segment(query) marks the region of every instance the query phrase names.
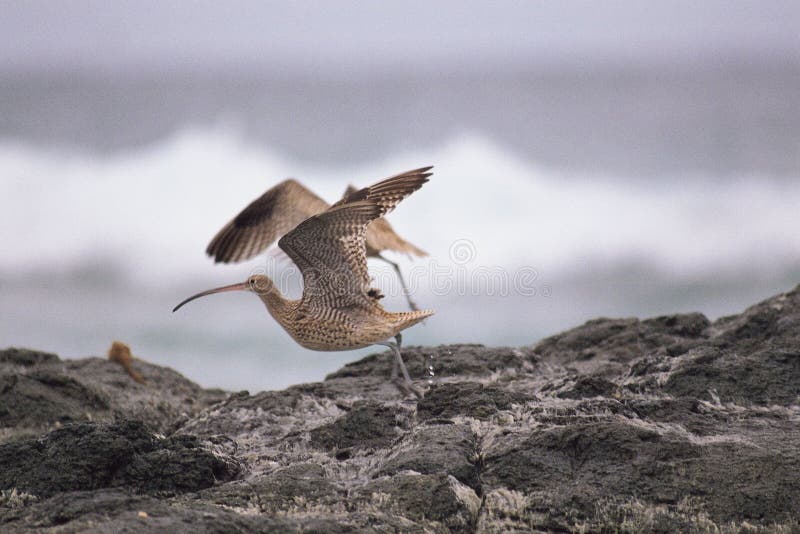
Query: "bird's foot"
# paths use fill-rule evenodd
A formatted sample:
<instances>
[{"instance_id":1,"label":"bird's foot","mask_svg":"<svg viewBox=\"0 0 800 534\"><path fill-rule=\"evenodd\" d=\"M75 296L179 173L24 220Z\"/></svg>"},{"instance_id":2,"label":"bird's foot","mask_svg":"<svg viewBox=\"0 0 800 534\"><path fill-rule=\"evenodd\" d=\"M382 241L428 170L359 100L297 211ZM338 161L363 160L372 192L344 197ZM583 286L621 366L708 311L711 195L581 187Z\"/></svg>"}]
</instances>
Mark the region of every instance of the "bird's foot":
<instances>
[{"instance_id":1,"label":"bird's foot","mask_svg":"<svg viewBox=\"0 0 800 534\"><path fill-rule=\"evenodd\" d=\"M422 399L424 395L417 387L412 384L407 383L405 380L397 379L393 379L392 381L402 393L406 394L410 393L414 395L418 400Z\"/></svg>"}]
</instances>

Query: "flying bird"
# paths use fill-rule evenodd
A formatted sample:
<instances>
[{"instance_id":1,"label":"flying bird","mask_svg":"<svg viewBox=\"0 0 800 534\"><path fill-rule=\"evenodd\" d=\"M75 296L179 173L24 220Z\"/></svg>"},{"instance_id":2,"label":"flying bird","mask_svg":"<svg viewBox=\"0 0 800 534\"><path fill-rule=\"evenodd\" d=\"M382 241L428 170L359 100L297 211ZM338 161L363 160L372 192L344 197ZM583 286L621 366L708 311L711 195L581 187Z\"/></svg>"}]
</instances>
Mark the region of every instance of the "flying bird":
<instances>
[{"instance_id":1,"label":"flying bird","mask_svg":"<svg viewBox=\"0 0 800 534\"><path fill-rule=\"evenodd\" d=\"M254 200L216 234L207 247L206 253L218 263L234 263L249 259L261 253L274 242L308 218L326 211L331 206L310 190L294 179L287 179L276 185ZM368 226L365 240L367 256L382 260L392 266L397 274L404 294L412 310L418 309L411 296L398 264L380 254L386 249L420 257L428 254L399 236L384 217L375 218ZM348 186L342 199L344 202L349 196L357 194L358 190L352 186Z\"/></svg>"},{"instance_id":2,"label":"flying bird","mask_svg":"<svg viewBox=\"0 0 800 534\"><path fill-rule=\"evenodd\" d=\"M186 299L174 308L173 312L192 300L215 293L240 290L253 292L263 301L272 316L297 343L306 348L319 351L336 351L349 350L382 344L393 350L395 358L391 379L397 381L398 371L402 371L405 386L417 396L421 396L411 380L401 355L402 331L433 315L433 311L388 312L380 305L381 291L372 287L367 268L367 245L368 227L428 181L432 167L424 167L392 177L352 193L320 213L310 216L281 238L277 244L296 264L303 276L303 292L300 300L291 300L284 297L269 277L261 274L252 275L244 282L201 292ZM242 257L255 247L240 245L236 247L222 247L222 254L236 250L245 251L225 257Z\"/></svg>"}]
</instances>

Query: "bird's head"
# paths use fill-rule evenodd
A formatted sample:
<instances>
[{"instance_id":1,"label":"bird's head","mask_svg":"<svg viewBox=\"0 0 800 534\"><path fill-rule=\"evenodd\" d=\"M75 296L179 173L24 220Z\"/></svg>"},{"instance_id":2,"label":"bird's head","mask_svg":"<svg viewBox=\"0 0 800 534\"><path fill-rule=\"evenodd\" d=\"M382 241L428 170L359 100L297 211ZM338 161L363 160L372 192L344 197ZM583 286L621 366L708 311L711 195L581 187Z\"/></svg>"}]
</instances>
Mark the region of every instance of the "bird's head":
<instances>
[{"instance_id":1,"label":"bird's head","mask_svg":"<svg viewBox=\"0 0 800 534\"><path fill-rule=\"evenodd\" d=\"M249 276L246 282L247 286L246 290L253 292L260 296L265 295L273 291L275 288L273 281L268 276L261 274L256 274Z\"/></svg>"}]
</instances>

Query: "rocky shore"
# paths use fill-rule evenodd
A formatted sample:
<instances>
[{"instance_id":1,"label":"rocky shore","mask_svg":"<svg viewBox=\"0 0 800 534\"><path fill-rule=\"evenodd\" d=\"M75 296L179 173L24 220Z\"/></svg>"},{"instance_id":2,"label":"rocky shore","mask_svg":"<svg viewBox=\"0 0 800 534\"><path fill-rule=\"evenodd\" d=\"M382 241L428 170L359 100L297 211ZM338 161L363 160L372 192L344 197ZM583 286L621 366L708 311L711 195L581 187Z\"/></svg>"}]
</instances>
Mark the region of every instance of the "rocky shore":
<instances>
[{"instance_id":1,"label":"rocky shore","mask_svg":"<svg viewBox=\"0 0 800 534\"><path fill-rule=\"evenodd\" d=\"M386 380L392 365L390 353L375 354L343 368L321 382L255 394L204 389L170 369L135 361L145 383L134 382L119 364L100 357L65 361L52 354L13 348L0 351L0 532L48 529L59 532L231 531L396 532L618 531L649 532L797 532L800 528L800 287L757 304L738 315L711 322L700 314L681 314L648 319L598 319L523 348L464 345L407 348L404 355L412 376L422 378L432 354L437 376L422 400L405 397Z\"/></svg>"}]
</instances>

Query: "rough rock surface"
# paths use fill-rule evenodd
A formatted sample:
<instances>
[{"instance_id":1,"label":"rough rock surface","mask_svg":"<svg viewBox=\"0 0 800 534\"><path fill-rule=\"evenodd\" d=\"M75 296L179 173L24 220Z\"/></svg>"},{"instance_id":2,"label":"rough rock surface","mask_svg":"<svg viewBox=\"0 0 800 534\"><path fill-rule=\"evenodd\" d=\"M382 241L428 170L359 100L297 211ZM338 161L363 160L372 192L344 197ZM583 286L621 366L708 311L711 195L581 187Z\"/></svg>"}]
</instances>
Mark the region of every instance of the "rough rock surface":
<instances>
[{"instance_id":1,"label":"rough rock surface","mask_svg":"<svg viewBox=\"0 0 800 534\"><path fill-rule=\"evenodd\" d=\"M116 364L96 358L62 361L54 355L20 349L0 350L0 532L38 529L71 532L89 529L126 532L267 531L498 532L502 531L793 532L800 531L800 288L753 306L741 314L711 322L698 313L647 319L597 319L529 347L506 348L460 345L405 349L405 357L412 376L423 377L432 356L438 375L422 400L406 398L385 380L393 364L389 353L373 355L345 367L322 382L255 394L205 390L168 369L137 362L147 382L138 385Z\"/></svg>"}]
</instances>

